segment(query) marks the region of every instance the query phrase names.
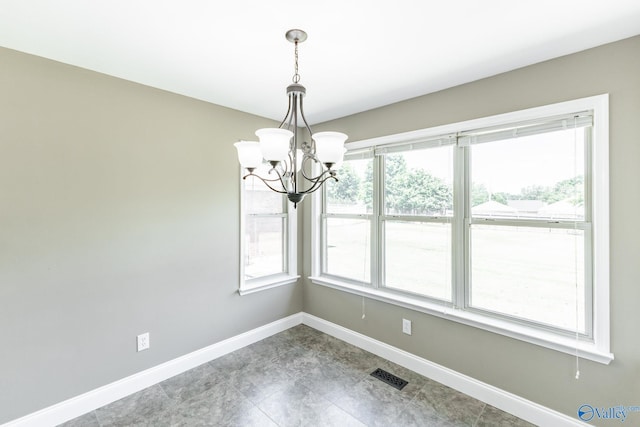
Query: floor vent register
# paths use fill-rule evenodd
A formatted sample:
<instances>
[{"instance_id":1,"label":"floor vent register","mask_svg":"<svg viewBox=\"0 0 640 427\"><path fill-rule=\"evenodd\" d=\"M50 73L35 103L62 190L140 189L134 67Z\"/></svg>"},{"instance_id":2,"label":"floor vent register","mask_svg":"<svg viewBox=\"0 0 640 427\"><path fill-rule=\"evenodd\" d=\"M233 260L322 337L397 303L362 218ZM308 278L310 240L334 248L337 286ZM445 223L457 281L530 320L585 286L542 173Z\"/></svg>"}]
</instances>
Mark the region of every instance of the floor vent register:
<instances>
[{"instance_id":1,"label":"floor vent register","mask_svg":"<svg viewBox=\"0 0 640 427\"><path fill-rule=\"evenodd\" d=\"M407 381L400 378L388 372L379 368L370 374L374 377L390 385L399 390L402 390L408 383Z\"/></svg>"}]
</instances>

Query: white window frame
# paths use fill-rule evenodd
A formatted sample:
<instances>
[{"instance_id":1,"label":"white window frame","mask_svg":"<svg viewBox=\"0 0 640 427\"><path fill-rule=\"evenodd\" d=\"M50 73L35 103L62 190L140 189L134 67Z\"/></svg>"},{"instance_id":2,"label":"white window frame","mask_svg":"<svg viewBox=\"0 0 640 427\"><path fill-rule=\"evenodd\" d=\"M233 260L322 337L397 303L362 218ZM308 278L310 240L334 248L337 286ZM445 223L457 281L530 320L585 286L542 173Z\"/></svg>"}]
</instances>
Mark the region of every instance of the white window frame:
<instances>
[{"instance_id":1,"label":"white window frame","mask_svg":"<svg viewBox=\"0 0 640 427\"><path fill-rule=\"evenodd\" d=\"M593 279L592 286L593 303L592 320L592 339L588 340L519 322L502 316L492 316L477 310L465 308L465 304L453 305L377 286L381 266L376 265L379 235L372 235L371 284L361 284L322 274L322 194L314 195L312 207L312 246L311 279L313 283L401 306L545 347L608 365L615 357L610 351L609 275L609 106L608 93L585 98L436 127L359 141L348 144L349 151L362 150L373 150L397 145L436 139L444 135L464 135L469 129L483 129L586 111L593 111L592 140L590 157L591 185L591 210L593 259L592 270ZM464 299L465 271L459 267L460 260L453 259L454 273L452 279L455 302ZM466 197L461 193L465 183L459 182L453 184L458 187L454 195L457 199ZM464 215L458 214L453 221L464 221ZM454 205L461 206L466 202L454 199ZM464 236L454 235L454 241L459 242ZM464 157L460 155L453 161L464 162ZM457 229L463 230L464 224L458 224ZM373 226L372 233L380 233ZM375 217L371 223L378 223Z\"/></svg>"},{"instance_id":2,"label":"white window frame","mask_svg":"<svg viewBox=\"0 0 640 427\"><path fill-rule=\"evenodd\" d=\"M299 279L297 264L297 213L292 204L287 200L285 195L282 195L284 209L285 213L276 215L286 219L286 236L283 243L283 256L286 266L285 271L281 273L263 276L246 280L245 277L245 256L247 248L245 239L246 223L245 201L246 195L245 185L246 181L240 178L240 269L239 286L238 293L242 296L277 287L294 283ZM241 176L244 171L245 170L241 170ZM263 185L259 183L256 185Z\"/></svg>"}]
</instances>

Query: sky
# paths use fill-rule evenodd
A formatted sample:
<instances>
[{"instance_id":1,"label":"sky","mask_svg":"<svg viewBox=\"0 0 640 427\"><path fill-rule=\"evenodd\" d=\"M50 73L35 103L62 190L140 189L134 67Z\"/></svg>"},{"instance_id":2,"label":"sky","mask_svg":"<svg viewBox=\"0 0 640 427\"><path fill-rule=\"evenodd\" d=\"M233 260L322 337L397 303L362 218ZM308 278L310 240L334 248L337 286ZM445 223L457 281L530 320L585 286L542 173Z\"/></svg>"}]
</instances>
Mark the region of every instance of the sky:
<instances>
[{"instance_id":1,"label":"sky","mask_svg":"<svg viewBox=\"0 0 640 427\"><path fill-rule=\"evenodd\" d=\"M543 186L551 186L560 181L584 174L584 132L569 130L474 145L471 149L471 160L472 182L481 183L492 193L498 192L519 193L522 188L534 185ZM446 182L453 182L453 145L421 150L414 150L404 156L409 168L425 168L429 173L442 179ZM363 177L367 161L354 161L351 166Z\"/></svg>"}]
</instances>

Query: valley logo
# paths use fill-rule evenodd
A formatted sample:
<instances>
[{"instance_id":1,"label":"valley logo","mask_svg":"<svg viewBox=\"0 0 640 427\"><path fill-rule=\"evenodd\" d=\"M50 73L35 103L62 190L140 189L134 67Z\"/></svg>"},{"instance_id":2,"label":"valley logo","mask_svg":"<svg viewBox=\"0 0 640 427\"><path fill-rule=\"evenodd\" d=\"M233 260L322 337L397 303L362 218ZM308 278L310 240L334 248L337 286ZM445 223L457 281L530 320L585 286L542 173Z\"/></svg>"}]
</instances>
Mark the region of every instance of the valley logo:
<instances>
[{"instance_id":1,"label":"valley logo","mask_svg":"<svg viewBox=\"0 0 640 427\"><path fill-rule=\"evenodd\" d=\"M583 404L578 409L577 414L579 419L583 421L588 422L594 419L611 420L617 420L623 423L632 412L640 412L640 406L626 406L622 405L607 407L597 407L587 404Z\"/></svg>"}]
</instances>

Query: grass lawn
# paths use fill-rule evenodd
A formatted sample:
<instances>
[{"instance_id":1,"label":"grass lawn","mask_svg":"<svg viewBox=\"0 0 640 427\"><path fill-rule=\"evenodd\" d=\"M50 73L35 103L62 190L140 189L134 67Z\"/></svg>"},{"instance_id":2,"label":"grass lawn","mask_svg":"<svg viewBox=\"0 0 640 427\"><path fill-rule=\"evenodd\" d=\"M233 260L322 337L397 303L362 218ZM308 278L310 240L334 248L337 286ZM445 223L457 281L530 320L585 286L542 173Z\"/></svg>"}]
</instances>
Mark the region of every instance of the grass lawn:
<instances>
[{"instance_id":1,"label":"grass lawn","mask_svg":"<svg viewBox=\"0 0 640 427\"><path fill-rule=\"evenodd\" d=\"M580 231L543 228L474 225L471 230L471 304L475 307L552 325L569 330L576 330L576 297L578 301L578 321L584 333L584 292L583 235ZM450 224L395 222L387 221L385 237L386 251L385 281L388 287L444 300L451 301L451 228ZM364 220L329 218L328 223L328 238L327 271L331 274L369 282L369 258L370 247L369 222Z\"/></svg>"}]
</instances>

